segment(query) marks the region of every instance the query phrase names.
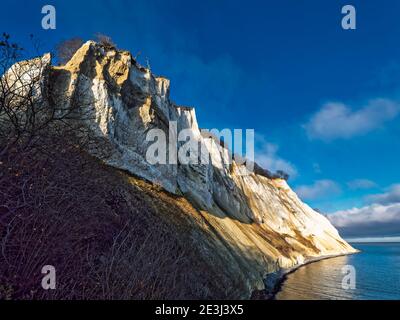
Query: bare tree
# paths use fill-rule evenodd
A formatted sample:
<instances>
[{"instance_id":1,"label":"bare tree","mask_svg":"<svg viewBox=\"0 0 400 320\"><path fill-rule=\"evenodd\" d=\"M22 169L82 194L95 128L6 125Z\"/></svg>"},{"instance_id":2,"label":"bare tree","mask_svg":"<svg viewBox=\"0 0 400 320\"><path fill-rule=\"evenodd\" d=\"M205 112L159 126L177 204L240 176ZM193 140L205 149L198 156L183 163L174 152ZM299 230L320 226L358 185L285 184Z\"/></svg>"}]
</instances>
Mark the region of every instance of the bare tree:
<instances>
[{"instance_id":1,"label":"bare tree","mask_svg":"<svg viewBox=\"0 0 400 320\"><path fill-rule=\"evenodd\" d=\"M39 57L18 62L22 57L19 46L11 42L8 35L3 35L0 45L0 141L0 156L4 156L14 148L21 150L35 147L42 148L50 144L43 141L55 141L62 138L68 145L84 147L94 138L87 124L95 117L93 109L95 102L95 97L89 101L85 101L81 97L90 96L90 87L79 85L79 78L74 95L69 95L64 92L59 92L54 89L54 83L58 79L52 79L55 75L51 68L51 58L50 54Z\"/></svg>"},{"instance_id":2,"label":"bare tree","mask_svg":"<svg viewBox=\"0 0 400 320\"><path fill-rule=\"evenodd\" d=\"M84 43L82 39L78 37L76 37L71 39L63 41L56 46L56 52L58 60L60 65L63 65L67 63L72 57L75 53L82 45Z\"/></svg>"},{"instance_id":3,"label":"bare tree","mask_svg":"<svg viewBox=\"0 0 400 320\"><path fill-rule=\"evenodd\" d=\"M111 37L101 33L96 33L95 36L95 40L99 43L107 48L111 49L116 48L116 44L114 42Z\"/></svg>"}]
</instances>

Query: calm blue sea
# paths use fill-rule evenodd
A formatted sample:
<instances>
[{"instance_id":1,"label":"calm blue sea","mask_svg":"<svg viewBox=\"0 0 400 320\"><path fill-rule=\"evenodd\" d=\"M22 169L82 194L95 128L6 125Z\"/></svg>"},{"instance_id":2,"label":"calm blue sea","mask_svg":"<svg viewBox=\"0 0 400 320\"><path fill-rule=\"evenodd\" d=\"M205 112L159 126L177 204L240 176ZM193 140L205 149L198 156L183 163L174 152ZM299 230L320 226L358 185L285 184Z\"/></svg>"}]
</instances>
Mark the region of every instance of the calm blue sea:
<instances>
[{"instance_id":1,"label":"calm blue sea","mask_svg":"<svg viewBox=\"0 0 400 320\"><path fill-rule=\"evenodd\" d=\"M368 299L378 300L387 299L400 300L400 243L355 243L351 245L363 252L358 254L328 259L313 263L300 268L287 276L287 280L283 283L281 291L277 294L276 299L357 299L363 300ZM346 265L350 265L354 266L356 273L355 281L356 289L342 289L342 282L344 275L341 269Z\"/></svg>"}]
</instances>

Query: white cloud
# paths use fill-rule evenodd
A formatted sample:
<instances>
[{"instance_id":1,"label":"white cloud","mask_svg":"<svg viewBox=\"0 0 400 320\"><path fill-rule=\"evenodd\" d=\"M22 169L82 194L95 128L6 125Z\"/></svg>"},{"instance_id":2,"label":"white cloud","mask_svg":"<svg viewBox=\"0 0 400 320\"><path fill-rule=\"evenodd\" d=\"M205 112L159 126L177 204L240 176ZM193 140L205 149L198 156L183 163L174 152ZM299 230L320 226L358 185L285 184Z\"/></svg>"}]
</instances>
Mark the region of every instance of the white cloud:
<instances>
[{"instance_id":1,"label":"white cloud","mask_svg":"<svg viewBox=\"0 0 400 320\"><path fill-rule=\"evenodd\" d=\"M369 189L373 188L377 186L376 183L370 180L366 179L354 179L356 180L349 181L347 184L348 187L353 190L368 189Z\"/></svg>"},{"instance_id":2,"label":"white cloud","mask_svg":"<svg viewBox=\"0 0 400 320\"><path fill-rule=\"evenodd\" d=\"M329 220L337 227L346 227L351 226L357 224L366 224L388 222L396 221L400 221L400 203L388 205L374 204L360 208L354 208L346 210L338 211L334 213L328 215Z\"/></svg>"},{"instance_id":3,"label":"white cloud","mask_svg":"<svg viewBox=\"0 0 400 320\"><path fill-rule=\"evenodd\" d=\"M345 104L336 102L331 102L326 104L315 114L311 118L304 126L308 136L311 139L317 139L327 141L341 138L346 139L367 133L382 126L386 122L393 119L399 114L400 110L399 104L389 99L375 99L370 101L367 105L357 110L354 110Z\"/></svg>"},{"instance_id":4,"label":"white cloud","mask_svg":"<svg viewBox=\"0 0 400 320\"><path fill-rule=\"evenodd\" d=\"M317 180L314 184L310 185L302 185L295 188L295 191L299 197L303 200L313 200L325 197L329 195L336 195L340 193L341 189L339 185L335 182L331 180Z\"/></svg>"},{"instance_id":5,"label":"white cloud","mask_svg":"<svg viewBox=\"0 0 400 320\"><path fill-rule=\"evenodd\" d=\"M370 195L366 197L366 200L371 203L376 203L380 204L385 205L396 203L400 203L400 184L396 184L394 185L393 185L387 189L387 192L379 194Z\"/></svg>"},{"instance_id":6,"label":"white cloud","mask_svg":"<svg viewBox=\"0 0 400 320\"><path fill-rule=\"evenodd\" d=\"M355 237L399 235L400 233L400 203L387 205L375 204L359 208L354 208L347 210L338 211L327 216L334 226L337 227L343 236L351 237Z\"/></svg>"},{"instance_id":7,"label":"white cloud","mask_svg":"<svg viewBox=\"0 0 400 320\"><path fill-rule=\"evenodd\" d=\"M260 148L257 149L255 153L255 159L256 163L260 165L261 167L270 171L275 172L279 170L283 170L284 172L288 173L290 177L294 178L297 174L297 170L293 164L286 160L282 158L278 155L278 145L266 142L264 138L256 137L258 140L263 142Z\"/></svg>"},{"instance_id":8,"label":"white cloud","mask_svg":"<svg viewBox=\"0 0 400 320\"><path fill-rule=\"evenodd\" d=\"M366 197L366 200L370 202L370 204L360 208L354 208L335 212L328 215L329 220L337 227L344 236L357 237L376 236L380 237L385 236L400 236L400 184L395 184L388 188L385 193L371 195Z\"/></svg>"}]
</instances>

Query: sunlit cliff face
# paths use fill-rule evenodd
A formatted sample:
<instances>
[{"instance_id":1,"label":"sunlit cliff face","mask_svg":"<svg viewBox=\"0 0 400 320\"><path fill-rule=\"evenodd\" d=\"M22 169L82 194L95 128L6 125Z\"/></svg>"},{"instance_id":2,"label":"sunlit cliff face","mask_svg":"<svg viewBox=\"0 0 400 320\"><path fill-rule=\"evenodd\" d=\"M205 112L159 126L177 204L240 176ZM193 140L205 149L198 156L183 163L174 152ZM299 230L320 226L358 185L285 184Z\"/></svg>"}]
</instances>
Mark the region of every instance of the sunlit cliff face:
<instances>
[{"instance_id":1,"label":"sunlit cliff face","mask_svg":"<svg viewBox=\"0 0 400 320\"><path fill-rule=\"evenodd\" d=\"M207 224L207 237L198 237L198 246L207 241L216 253L221 252L219 259L225 259L227 272L232 276L236 273L245 273L248 291L263 288L263 279L266 273L301 264L309 258L350 253L355 251L339 234L327 219L302 202L284 180L270 178L250 172L243 164L233 163L228 165L222 160L228 150L212 138L208 138L200 133L194 109L175 105L169 98L169 80L153 75L149 70L138 65L129 52L106 48L90 40L80 48L65 66L51 67L50 59L46 60L46 78L51 84L51 94L68 107L72 97L84 106L90 106L92 117L86 121L91 132L105 144L101 148L91 147L88 151L101 158L110 165L158 185L172 194L186 198L201 217L194 224ZM209 164L187 165L179 164L167 164L151 165L146 159L146 152L150 143L146 138L148 131L155 128L163 130L168 138L170 121L176 121L179 130L190 129L197 140L209 150L211 160Z\"/></svg>"}]
</instances>

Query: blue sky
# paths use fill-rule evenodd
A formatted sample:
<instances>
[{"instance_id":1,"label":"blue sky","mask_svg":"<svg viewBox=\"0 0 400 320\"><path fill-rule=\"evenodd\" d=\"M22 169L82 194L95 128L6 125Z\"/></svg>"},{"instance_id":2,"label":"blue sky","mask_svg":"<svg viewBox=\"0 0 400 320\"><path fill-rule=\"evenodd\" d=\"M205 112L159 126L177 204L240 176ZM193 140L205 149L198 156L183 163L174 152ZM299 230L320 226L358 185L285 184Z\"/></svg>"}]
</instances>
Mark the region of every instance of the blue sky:
<instances>
[{"instance_id":1,"label":"blue sky","mask_svg":"<svg viewBox=\"0 0 400 320\"><path fill-rule=\"evenodd\" d=\"M139 59L144 65L147 58L153 71L171 79L171 98L178 103L196 107L198 120L202 128L255 128L257 136L257 156L260 162L271 169L285 169L291 173L290 183L308 204L332 215L334 222L343 225L343 230L360 222L366 231L360 235L375 233L365 227L386 219L392 228L383 228L379 235L400 235L400 192L397 185L400 181L400 108L400 44L398 40L400 28L400 2L395 0L338 1L334 0L230 1L153 1L149 0L137 1L6 1L2 2L2 15L0 30L10 33L19 43L26 44L30 32L41 40L43 51L52 50L59 41L77 36L89 40L97 31L110 35L121 48L129 50L134 54L141 52ZM44 31L41 27L41 7L46 4L53 4L57 11L57 29ZM341 7L346 4L354 4L357 14L357 30L343 30L341 26ZM393 230L393 222L398 224Z\"/></svg>"}]
</instances>

